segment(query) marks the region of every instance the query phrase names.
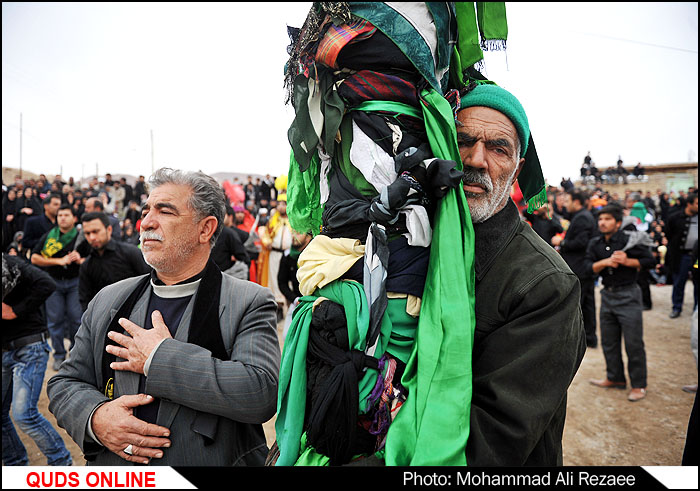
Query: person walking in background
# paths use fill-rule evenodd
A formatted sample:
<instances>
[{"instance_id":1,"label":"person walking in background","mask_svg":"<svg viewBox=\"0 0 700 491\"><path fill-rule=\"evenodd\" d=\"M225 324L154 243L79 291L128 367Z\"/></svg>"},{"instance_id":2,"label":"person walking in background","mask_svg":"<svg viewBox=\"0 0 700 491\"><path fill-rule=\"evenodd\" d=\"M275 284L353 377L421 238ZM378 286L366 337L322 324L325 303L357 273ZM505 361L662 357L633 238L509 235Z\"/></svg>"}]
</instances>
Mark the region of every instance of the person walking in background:
<instances>
[{"instance_id":1,"label":"person walking in background","mask_svg":"<svg viewBox=\"0 0 700 491\"><path fill-rule=\"evenodd\" d=\"M291 247L292 243L292 231L287 214L286 194L280 194L277 199L277 204L274 215L271 216L267 226L262 229L266 232L265 236L261 236L263 246L268 252L264 267L260 269L263 276L260 284L269 287L272 291L278 304L278 316L281 320L285 298L278 285L278 274L281 260L285 251Z\"/></svg>"},{"instance_id":2,"label":"person walking in background","mask_svg":"<svg viewBox=\"0 0 700 491\"><path fill-rule=\"evenodd\" d=\"M37 405L40 396L49 355L51 350L47 342L48 337L46 320L41 306L57 287L49 274L17 257L2 253L3 298L2 303L2 452L3 465L28 465L29 461L26 449L15 429L10 413L20 429L34 440L41 452L45 455L49 466L72 466L72 458L58 432L39 411Z\"/></svg>"},{"instance_id":3,"label":"person walking in background","mask_svg":"<svg viewBox=\"0 0 700 491\"><path fill-rule=\"evenodd\" d=\"M281 259L278 274L278 285L287 302L287 313L282 335L285 336L291 321L294 309L297 304L297 299L302 295L299 289L299 282L297 278L298 264L298 260L300 255L312 239L311 234L298 232L292 229L292 245L290 249L286 251Z\"/></svg>"},{"instance_id":4,"label":"person walking in background","mask_svg":"<svg viewBox=\"0 0 700 491\"><path fill-rule=\"evenodd\" d=\"M685 286L692 269L693 262L692 257L692 250L698 238L698 193L690 193L687 198L685 208L670 216L666 225L666 235L669 241L666 260L673 277L672 304L672 311L669 318L677 318L682 314ZM697 307L697 276L693 275L694 306Z\"/></svg>"},{"instance_id":5,"label":"person walking in background","mask_svg":"<svg viewBox=\"0 0 700 491\"><path fill-rule=\"evenodd\" d=\"M70 341L70 348L74 343L74 338L79 325L82 312L78 296L78 278L80 265L89 251L89 245L84 241L78 246L79 233L75 225L75 219L71 205L65 204L59 208L57 216L57 225L41 237L32 251L31 260L32 264L42 268L51 276L56 285L56 289L46 301L46 311L54 358L53 369L57 370L66 357L67 353L64 343L66 336Z\"/></svg>"},{"instance_id":6,"label":"person walking in background","mask_svg":"<svg viewBox=\"0 0 700 491\"><path fill-rule=\"evenodd\" d=\"M596 235L596 225L594 217L588 209L588 196L582 192L573 190L566 193L564 204L565 208L571 217L571 222L564 238L557 236L551 237L551 244L558 247L563 258L579 279L581 286L581 306L586 334L586 342L588 347L595 348L597 344L595 296L595 279L590 269L585 266L586 249L590 240Z\"/></svg>"}]
</instances>

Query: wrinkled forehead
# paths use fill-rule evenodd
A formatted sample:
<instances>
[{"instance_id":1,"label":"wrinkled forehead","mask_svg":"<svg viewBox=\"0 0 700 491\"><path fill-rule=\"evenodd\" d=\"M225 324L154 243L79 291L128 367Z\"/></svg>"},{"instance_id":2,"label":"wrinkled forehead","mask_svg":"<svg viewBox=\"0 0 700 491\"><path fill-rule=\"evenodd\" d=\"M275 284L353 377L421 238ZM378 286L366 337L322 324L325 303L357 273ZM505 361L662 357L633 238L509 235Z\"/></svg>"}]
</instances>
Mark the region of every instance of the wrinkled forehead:
<instances>
[{"instance_id":1,"label":"wrinkled forehead","mask_svg":"<svg viewBox=\"0 0 700 491\"><path fill-rule=\"evenodd\" d=\"M149 195L143 209L149 209L154 207L159 209L165 207L173 209L181 213L191 212L189 202L192 192L190 186L168 183L154 188Z\"/></svg>"},{"instance_id":2,"label":"wrinkled forehead","mask_svg":"<svg viewBox=\"0 0 700 491\"><path fill-rule=\"evenodd\" d=\"M514 144L518 142L518 137L516 129L514 125L508 117L499 111L485 106L474 106L460 110L457 115L457 133L462 132L474 137L487 137L492 140L495 137L501 138L506 137Z\"/></svg>"}]
</instances>

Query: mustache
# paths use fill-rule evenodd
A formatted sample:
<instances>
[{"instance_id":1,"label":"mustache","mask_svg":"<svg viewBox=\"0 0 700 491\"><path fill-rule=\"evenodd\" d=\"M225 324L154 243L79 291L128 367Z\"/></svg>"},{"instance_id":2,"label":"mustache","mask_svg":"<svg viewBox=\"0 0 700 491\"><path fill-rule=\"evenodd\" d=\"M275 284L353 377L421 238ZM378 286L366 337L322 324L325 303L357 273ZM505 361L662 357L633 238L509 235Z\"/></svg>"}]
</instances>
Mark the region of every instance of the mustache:
<instances>
[{"instance_id":1,"label":"mustache","mask_svg":"<svg viewBox=\"0 0 700 491\"><path fill-rule=\"evenodd\" d=\"M143 231L140 236L140 241L142 242L145 240L154 240L163 241L164 237L154 231Z\"/></svg>"},{"instance_id":2,"label":"mustache","mask_svg":"<svg viewBox=\"0 0 700 491\"><path fill-rule=\"evenodd\" d=\"M462 182L476 184L484 186L484 187L487 192L493 192L493 184L490 177L484 169L477 169L467 166L463 166L463 175Z\"/></svg>"}]
</instances>

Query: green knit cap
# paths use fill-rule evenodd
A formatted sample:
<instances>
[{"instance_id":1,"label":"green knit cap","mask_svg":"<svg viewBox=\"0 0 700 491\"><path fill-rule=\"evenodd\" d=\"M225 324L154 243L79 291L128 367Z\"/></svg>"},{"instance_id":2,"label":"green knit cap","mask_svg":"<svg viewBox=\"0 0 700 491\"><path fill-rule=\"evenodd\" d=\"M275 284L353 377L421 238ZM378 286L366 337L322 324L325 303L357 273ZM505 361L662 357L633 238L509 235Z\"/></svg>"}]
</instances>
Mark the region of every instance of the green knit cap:
<instances>
[{"instance_id":1,"label":"green knit cap","mask_svg":"<svg viewBox=\"0 0 700 491\"><path fill-rule=\"evenodd\" d=\"M496 110L507 116L515 126L520 141L521 149L520 157L524 157L527 150L530 134L528 119L524 109L518 100L511 93L495 84L482 83L478 85L472 90L462 97L460 108L462 109L475 106L485 106Z\"/></svg>"}]
</instances>

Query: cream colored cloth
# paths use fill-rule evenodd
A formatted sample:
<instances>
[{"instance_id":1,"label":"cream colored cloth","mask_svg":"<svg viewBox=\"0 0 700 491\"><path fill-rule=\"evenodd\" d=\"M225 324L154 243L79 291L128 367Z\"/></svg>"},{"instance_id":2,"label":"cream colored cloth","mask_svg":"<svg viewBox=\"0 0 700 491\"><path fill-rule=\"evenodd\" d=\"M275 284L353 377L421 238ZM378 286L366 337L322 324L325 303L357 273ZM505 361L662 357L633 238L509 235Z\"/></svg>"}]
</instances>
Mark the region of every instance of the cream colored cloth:
<instances>
[{"instance_id":1,"label":"cream colored cloth","mask_svg":"<svg viewBox=\"0 0 700 491\"><path fill-rule=\"evenodd\" d=\"M347 238L330 238L324 235L317 235L306 247L299 256L297 276L300 292L304 295L310 295L318 288L322 287L339 278L352 267L357 260L364 257L365 247L359 240Z\"/></svg>"},{"instance_id":2,"label":"cream colored cloth","mask_svg":"<svg viewBox=\"0 0 700 491\"><path fill-rule=\"evenodd\" d=\"M390 299L403 298L407 298L406 307L406 313L416 318L419 317L421 304L421 298L410 294L405 293L387 292L387 298Z\"/></svg>"}]
</instances>

